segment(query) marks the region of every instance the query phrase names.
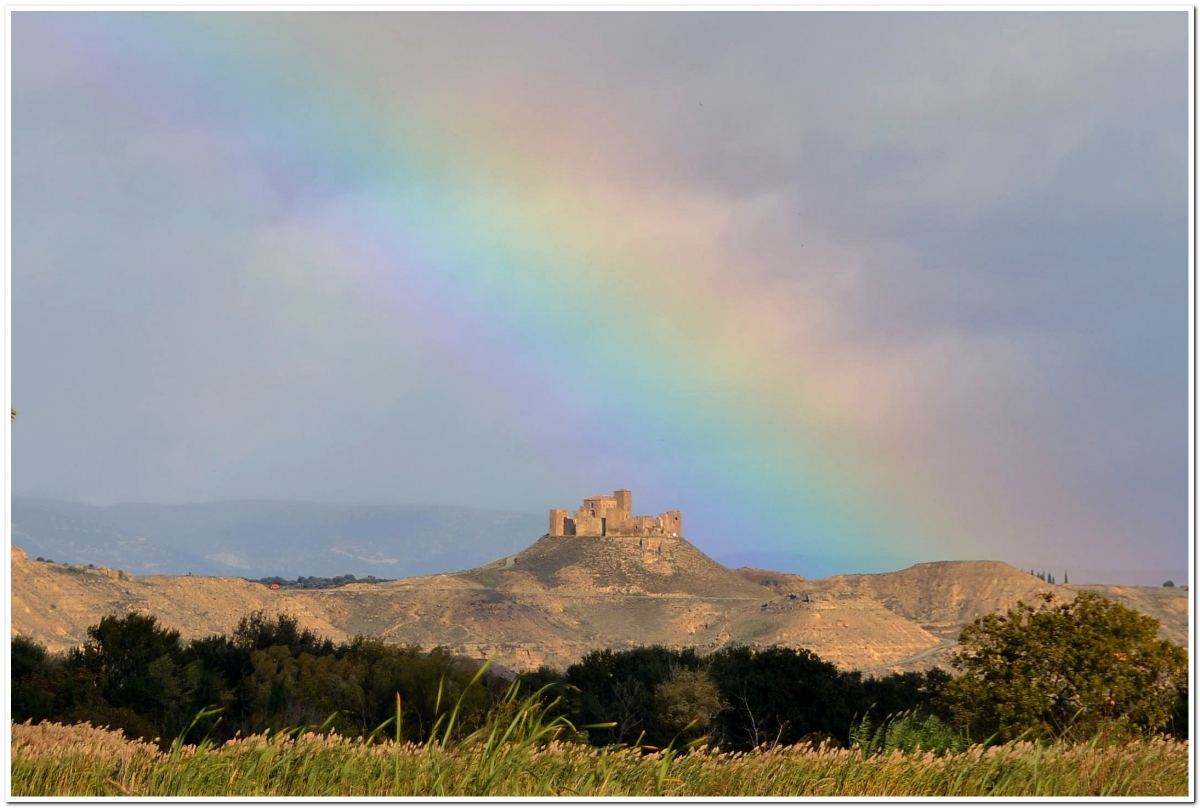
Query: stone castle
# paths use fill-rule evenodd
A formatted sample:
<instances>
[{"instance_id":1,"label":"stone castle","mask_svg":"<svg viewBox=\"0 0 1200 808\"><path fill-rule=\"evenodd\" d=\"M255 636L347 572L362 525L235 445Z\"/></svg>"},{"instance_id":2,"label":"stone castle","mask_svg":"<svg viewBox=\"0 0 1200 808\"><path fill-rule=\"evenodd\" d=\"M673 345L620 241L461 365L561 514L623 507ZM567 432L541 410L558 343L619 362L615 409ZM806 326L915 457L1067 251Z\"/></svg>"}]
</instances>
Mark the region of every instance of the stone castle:
<instances>
[{"instance_id":1,"label":"stone castle","mask_svg":"<svg viewBox=\"0 0 1200 808\"><path fill-rule=\"evenodd\" d=\"M661 514L657 517L632 515L631 490L619 489L612 496L600 495L585 499L581 507L571 515L564 509L551 509L549 515L549 536L662 536L679 537L681 532L681 511L671 511Z\"/></svg>"}]
</instances>

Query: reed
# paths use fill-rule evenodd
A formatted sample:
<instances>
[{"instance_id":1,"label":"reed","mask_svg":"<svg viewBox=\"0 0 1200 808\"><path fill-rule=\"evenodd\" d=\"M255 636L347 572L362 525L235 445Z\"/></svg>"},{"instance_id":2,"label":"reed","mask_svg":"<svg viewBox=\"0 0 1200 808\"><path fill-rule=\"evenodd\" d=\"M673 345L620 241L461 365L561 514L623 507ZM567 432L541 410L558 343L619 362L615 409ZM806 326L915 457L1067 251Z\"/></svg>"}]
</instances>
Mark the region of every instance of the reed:
<instances>
[{"instance_id":1,"label":"reed","mask_svg":"<svg viewBox=\"0 0 1200 808\"><path fill-rule=\"evenodd\" d=\"M684 750L629 747L596 748L576 741L579 729L553 712L559 700L544 703L546 688L522 698L515 681L480 728L464 736L457 730L460 704L442 713L426 743L399 742L401 709L367 738L344 738L329 732L302 729L237 738L222 745L174 743L164 752L156 744L127 740L121 733L88 725L12 724L12 796L289 796L993 796L1184 796L1188 795L1188 743L1160 738L1098 737L1086 743L1011 743L1001 746L959 748L939 740L944 729L927 723L894 723L893 732L875 733L864 721L857 730L869 742L847 749L805 746L762 748L746 753L722 753L697 743Z\"/></svg>"},{"instance_id":2,"label":"reed","mask_svg":"<svg viewBox=\"0 0 1200 808\"><path fill-rule=\"evenodd\" d=\"M423 745L387 740L369 743L308 731L238 738L219 747L177 745L164 753L154 744L126 740L120 733L83 725L12 725L12 796L658 796L1187 796L1189 783L1187 743L1160 738L1044 744L1025 742L946 753L895 751L871 754L858 749L795 747L756 750L748 753L722 753L699 747L677 754L673 749L648 753L636 748L597 748L558 739L568 727L539 709L510 704L510 714L455 742L446 733Z\"/></svg>"}]
</instances>

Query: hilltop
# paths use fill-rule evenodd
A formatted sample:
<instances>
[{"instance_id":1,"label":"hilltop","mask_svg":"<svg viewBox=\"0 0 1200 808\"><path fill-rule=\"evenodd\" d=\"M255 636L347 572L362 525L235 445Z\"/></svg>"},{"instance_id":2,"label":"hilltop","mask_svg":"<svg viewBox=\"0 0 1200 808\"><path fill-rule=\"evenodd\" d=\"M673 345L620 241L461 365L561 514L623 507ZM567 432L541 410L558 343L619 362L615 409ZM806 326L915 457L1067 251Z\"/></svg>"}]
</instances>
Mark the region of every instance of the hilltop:
<instances>
[{"instance_id":1,"label":"hilltop","mask_svg":"<svg viewBox=\"0 0 1200 808\"><path fill-rule=\"evenodd\" d=\"M239 578L188 576L134 576L122 571L38 562L12 547L12 629L58 650L84 642L87 627L104 615L134 610L152 614L187 638L230 632L242 615L254 610L295 615L303 624L338 642L360 634L380 636L387 642L445 646L456 653L479 658L492 657L507 668L565 667L591 649L660 644L709 652L731 644L803 646L844 669L883 671L924 668L944 661L962 624L988 613L1002 611L1047 591L1069 600L1079 588L1098 591L1162 620L1162 636L1186 644L1188 592L1177 589L1051 585L1001 562L935 562L884 574L837 576L816 580L765 570L724 568L682 538L545 536L522 551L469 570L321 590L277 590Z\"/></svg>"},{"instance_id":2,"label":"hilltop","mask_svg":"<svg viewBox=\"0 0 1200 808\"><path fill-rule=\"evenodd\" d=\"M685 539L674 537L651 538L632 536L593 537L547 535L519 553L477 569L458 574L463 580L504 591L569 592L584 594L675 595L714 598L765 599L774 595L769 589L754 583L715 562Z\"/></svg>"}]
</instances>

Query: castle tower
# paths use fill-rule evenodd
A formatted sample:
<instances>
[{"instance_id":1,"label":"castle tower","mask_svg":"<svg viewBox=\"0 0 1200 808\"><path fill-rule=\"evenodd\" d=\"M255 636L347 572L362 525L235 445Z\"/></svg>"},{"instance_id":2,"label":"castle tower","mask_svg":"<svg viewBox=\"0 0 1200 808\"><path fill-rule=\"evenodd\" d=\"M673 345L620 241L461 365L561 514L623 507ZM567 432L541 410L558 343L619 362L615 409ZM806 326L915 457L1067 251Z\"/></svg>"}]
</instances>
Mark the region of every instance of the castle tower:
<instances>
[{"instance_id":1,"label":"castle tower","mask_svg":"<svg viewBox=\"0 0 1200 808\"><path fill-rule=\"evenodd\" d=\"M594 516L599 518L603 518L607 516L609 512L617 507L617 500L613 497L605 495L598 495L584 500L580 513L586 516Z\"/></svg>"},{"instance_id":2,"label":"castle tower","mask_svg":"<svg viewBox=\"0 0 1200 808\"><path fill-rule=\"evenodd\" d=\"M682 535L681 511L670 511L660 515L659 522L665 535L677 537Z\"/></svg>"},{"instance_id":3,"label":"castle tower","mask_svg":"<svg viewBox=\"0 0 1200 808\"><path fill-rule=\"evenodd\" d=\"M632 494L630 490L626 489L619 489L614 492L614 497L616 501L616 506L619 511L623 511L626 517L632 515L632 509L631 502Z\"/></svg>"},{"instance_id":4,"label":"castle tower","mask_svg":"<svg viewBox=\"0 0 1200 808\"><path fill-rule=\"evenodd\" d=\"M567 511L563 509L551 509L549 513L549 536L560 536L564 535L564 528L567 515Z\"/></svg>"}]
</instances>

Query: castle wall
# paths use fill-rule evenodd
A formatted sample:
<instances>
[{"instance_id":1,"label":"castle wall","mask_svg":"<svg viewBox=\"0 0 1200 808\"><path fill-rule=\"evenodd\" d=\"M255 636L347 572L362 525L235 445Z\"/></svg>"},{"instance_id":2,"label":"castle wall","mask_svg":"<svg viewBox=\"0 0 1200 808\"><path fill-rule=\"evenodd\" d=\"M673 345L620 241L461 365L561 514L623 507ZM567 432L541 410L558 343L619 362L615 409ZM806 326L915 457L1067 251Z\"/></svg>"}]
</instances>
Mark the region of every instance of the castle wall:
<instances>
[{"instance_id":1,"label":"castle wall","mask_svg":"<svg viewBox=\"0 0 1200 808\"><path fill-rule=\"evenodd\" d=\"M680 511L669 511L656 517L631 515L632 493L627 489L618 489L613 496L597 496L584 499L581 508L568 517L565 509L550 510L550 535L609 536L682 536L682 519Z\"/></svg>"},{"instance_id":2,"label":"castle wall","mask_svg":"<svg viewBox=\"0 0 1200 808\"><path fill-rule=\"evenodd\" d=\"M582 536L604 536L604 519L598 516L582 515L577 514L574 520L575 526L575 535Z\"/></svg>"},{"instance_id":3,"label":"castle wall","mask_svg":"<svg viewBox=\"0 0 1200 808\"><path fill-rule=\"evenodd\" d=\"M623 524L623 534L634 536L650 535L658 531L657 519L652 517L640 516L638 517L633 517Z\"/></svg>"}]
</instances>

